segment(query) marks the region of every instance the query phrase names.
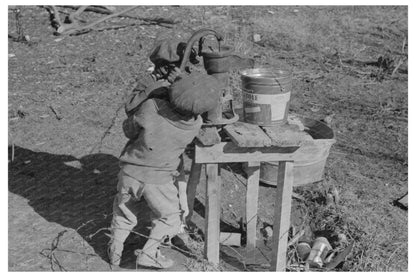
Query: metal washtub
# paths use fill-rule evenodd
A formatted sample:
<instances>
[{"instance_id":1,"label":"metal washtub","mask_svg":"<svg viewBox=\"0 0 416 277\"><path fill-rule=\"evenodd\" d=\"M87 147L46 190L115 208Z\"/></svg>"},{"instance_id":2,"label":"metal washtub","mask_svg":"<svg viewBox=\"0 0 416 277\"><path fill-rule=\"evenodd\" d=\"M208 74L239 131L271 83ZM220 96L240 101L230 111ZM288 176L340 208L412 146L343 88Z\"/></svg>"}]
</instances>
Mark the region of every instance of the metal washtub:
<instances>
[{"instance_id":1,"label":"metal washtub","mask_svg":"<svg viewBox=\"0 0 416 277\"><path fill-rule=\"evenodd\" d=\"M328 157L331 146L336 142L333 130L328 126L322 122L308 118L296 118L301 121L305 128L304 131L308 133L314 140L307 141L295 152L294 169L294 186L298 186L320 181L322 180L327 158ZM278 171L277 163L273 162L262 162L260 168L260 181L266 184L276 186Z\"/></svg>"}]
</instances>

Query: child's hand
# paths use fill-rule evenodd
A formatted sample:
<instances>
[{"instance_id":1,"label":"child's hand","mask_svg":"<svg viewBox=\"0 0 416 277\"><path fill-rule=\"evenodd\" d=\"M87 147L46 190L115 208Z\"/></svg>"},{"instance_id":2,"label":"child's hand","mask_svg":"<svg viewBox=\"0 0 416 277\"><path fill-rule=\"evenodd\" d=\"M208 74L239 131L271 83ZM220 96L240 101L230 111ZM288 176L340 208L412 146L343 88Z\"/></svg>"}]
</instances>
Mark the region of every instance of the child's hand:
<instances>
[{"instance_id":1,"label":"child's hand","mask_svg":"<svg viewBox=\"0 0 416 277\"><path fill-rule=\"evenodd\" d=\"M177 78L182 74L181 70L177 67L174 67L170 72L167 78L167 80L171 83L173 83L176 79Z\"/></svg>"}]
</instances>

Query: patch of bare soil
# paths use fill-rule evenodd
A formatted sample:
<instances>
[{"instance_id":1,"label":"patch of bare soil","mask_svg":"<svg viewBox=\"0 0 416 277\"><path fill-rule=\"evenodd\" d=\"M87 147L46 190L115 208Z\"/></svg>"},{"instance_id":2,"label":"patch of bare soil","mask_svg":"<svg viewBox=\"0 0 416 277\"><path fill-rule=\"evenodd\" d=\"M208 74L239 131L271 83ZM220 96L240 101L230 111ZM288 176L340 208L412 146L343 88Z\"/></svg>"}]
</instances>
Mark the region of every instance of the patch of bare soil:
<instances>
[{"instance_id":1,"label":"patch of bare soil","mask_svg":"<svg viewBox=\"0 0 416 277\"><path fill-rule=\"evenodd\" d=\"M37 6L9 7L8 76L8 124L9 146L8 182L9 226L9 271L109 271L106 247L118 172L118 156L127 139L123 135L121 128L124 118L123 101L139 81L146 78L150 64L147 58L155 38L168 35L180 36L185 42L198 28L209 27L224 33L227 44L235 46L237 54L255 59L256 65L288 67L293 71L293 91L289 112L325 122L335 131L337 143L332 146L327 162L323 181L293 189L299 197L293 199L291 238L299 231L305 231L311 238L324 235L339 252L353 243L352 252L333 271L408 271L408 212L392 204L408 190L408 87L407 62L408 14L406 6L314 7L263 6L250 7L142 6L128 13L131 17L116 17L97 26L100 30L72 36L55 36L47 9ZM259 195L258 228L259 254L247 253L238 248L222 246L220 266L209 265L203 258L203 235L197 228L187 252L167 246L163 251L176 259L175 271L245 270L264 271L270 261L264 229L273 224L274 186L261 185ZM228 164L221 167L222 176L221 231L240 231L245 228L240 219L244 217L245 175L240 164ZM136 270L133 251L144 244L149 230L149 211L145 202L141 202L140 224L128 239L121 267L117 270ZM198 188L194 220L199 229L204 229L202 223L206 185L202 179ZM297 271L302 264L294 244L288 248L288 270ZM157 23L140 20L134 17L181 19L169 29ZM242 106L238 72L234 72L231 81L237 106ZM104 15L86 10L80 17L87 21L96 20ZM74 10L60 7L62 17ZM346 237L346 245L337 240L340 234ZM256 255L256 265L250 264L252 256ZM187 157L186 168L189 175L190 161ZM339 199L333 200L334 191L338 192Z\"/></svg>"}]
</instances>

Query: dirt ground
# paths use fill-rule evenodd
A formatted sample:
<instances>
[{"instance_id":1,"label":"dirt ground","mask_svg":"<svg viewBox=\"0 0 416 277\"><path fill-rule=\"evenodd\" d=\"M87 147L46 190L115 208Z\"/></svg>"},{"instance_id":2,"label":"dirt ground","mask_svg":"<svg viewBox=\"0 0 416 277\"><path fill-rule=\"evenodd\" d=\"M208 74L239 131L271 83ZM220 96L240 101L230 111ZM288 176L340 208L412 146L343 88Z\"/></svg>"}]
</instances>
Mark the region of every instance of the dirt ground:
<instances>
[{"instance_id":1,"label":"dirt ground","mask_svg":"<svg viewBox=\"0 0 416 277\"><path fill-rule=\"evenodd\" d=\"M126 141L121 129L124 118L123 102L125 97L149 71L148 55L155 39L163 36L174 35L186 41L194 31L204 27L212 28L225 34L225 43L234 46L238 55L254 58L257 66L289 67L293 72L293 90L289 112L327 122L334 130L337 142L332 146L327 162L323 181L293 189L302 199L293 198L292 225L298 230L309 230L314 237L325 233L332 243L333 237L344 233L348 245L353 243L352 251L334 271L408 271L408 212L394 202L408 191L408 11L406 6L295 6L165 6L144 6L127 13L132 16L181 19L171 27L131 18L118 17L96 26L103 29L73 36L56 36L46 8L37 6L14 7L8 11L8 151L8 236L9 248L8 263L10 271L110 271L106 256L112 201L116 190L119 154ZM163 249L178 262L173 271L262 271L268 268L249 266L248 256L231 247L222 247L220 266L212 266L203 259L203 242L199 232L190 244L188 253L167 247ZM222 230L236 230L244 213L245 177L238 163L222 166L222 197L221 208ZM120 270L137 271L133 251L144 244L150 224L147 205L143 201L139 227L128 239ZM261 239L263 227L273 223L274 187L261 185L258 235ZM197 225L203 220L204 183L201 179L197 194L195 221ZM238 74L234 71L231 82L237 105L241 107L241 95ZM93 12L84 12L80 17L89 22L104 15ZM288 250L288 265L299 263L292 245ZM333 205L328 199L328 192L336 190L340 199ZM60 7L62 17L74 10ZM188 157L185 167L189 175L190 161ZM26 41L18 41L19 34L26 36ZM270 262L265 254L263 263Z\"/></svg>"}]
</instances>

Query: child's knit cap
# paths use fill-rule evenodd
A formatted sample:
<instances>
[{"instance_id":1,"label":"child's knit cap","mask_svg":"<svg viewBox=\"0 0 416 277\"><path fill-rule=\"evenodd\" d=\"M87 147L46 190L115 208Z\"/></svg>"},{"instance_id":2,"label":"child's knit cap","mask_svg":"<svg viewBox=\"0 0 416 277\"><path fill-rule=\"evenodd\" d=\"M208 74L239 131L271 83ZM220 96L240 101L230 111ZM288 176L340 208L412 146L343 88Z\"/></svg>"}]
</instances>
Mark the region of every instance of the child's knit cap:
<instances>
[{"instance_id":1,"label":"child's knit cap","mask_svg":"<svg viewBox=\"0 0 416 277\"><path fill-rule=\"evenodd\" d=\"M217 79L209 75L197 73L192 73L194 74L184 76L183 78L176 81L169 87L169 95L170 101L178 110L196 115L198 115L213 109L219 104L221 87Z\"/></svg>"}]
</instances>

